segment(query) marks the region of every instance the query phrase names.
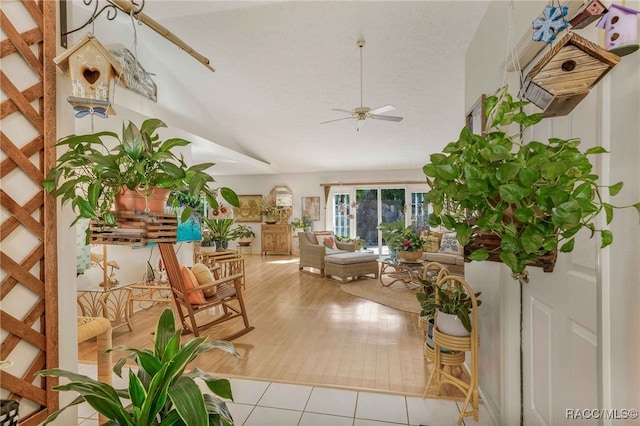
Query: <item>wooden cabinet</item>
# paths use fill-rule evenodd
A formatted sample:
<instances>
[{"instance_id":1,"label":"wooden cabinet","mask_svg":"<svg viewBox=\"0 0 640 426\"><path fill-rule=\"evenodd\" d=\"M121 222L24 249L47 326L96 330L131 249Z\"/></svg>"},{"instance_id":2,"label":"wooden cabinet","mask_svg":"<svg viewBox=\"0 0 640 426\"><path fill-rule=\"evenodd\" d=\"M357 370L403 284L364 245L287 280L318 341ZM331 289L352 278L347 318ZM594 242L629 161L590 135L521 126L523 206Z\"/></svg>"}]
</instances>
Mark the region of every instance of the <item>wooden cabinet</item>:
<instances>
[{"instance_id":1,"label":"wooden cabinet","mask_svg":"<svg viewBox=\"0 0 640 426\"><path fill-rule=\"evenodd\" d=\"M263 256L270 252L290 255L292 254L291 247L291 226L288 224L262 224L261 231L261 252Z\"/></svg>"}]
</instances>

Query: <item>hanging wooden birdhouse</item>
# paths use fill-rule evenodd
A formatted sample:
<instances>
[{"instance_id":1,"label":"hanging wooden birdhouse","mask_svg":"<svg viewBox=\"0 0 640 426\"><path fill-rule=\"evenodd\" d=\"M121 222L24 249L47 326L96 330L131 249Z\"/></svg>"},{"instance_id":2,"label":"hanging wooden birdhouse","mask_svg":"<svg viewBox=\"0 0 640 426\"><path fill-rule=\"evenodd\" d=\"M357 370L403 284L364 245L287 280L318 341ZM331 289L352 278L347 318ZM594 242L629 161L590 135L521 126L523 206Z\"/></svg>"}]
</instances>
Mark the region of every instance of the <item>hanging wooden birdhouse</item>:
<instances>
[{"instance_id":1,"label":"hanging wooden birdhouse","mask_svg":"<svg viewBox=\"0 0 640 426\"><path fill-rule=\"evenodd\" d=\"M88 112L99 111L98 115L115 114L115 112L111 107L110 88L114 78L119 78L122 73L122 66L92 34L87 34L77 43L61 55L53 60L63 72L70 77L72 86L72 94L66 99L78 112L77 117L86 115L84 108ZM125 84L121 80L120 85Z\"/></svg>"},{"instance_id":2,"label":"hanging wooden birdhouse","mask_svg":"<svg viewBox=\"0 0 640 426\"><path fill-rule=\"evenodd\" d=\"M586 1L583 5L569 21L569 23L573 29L581 29L586 27L605 13L607 12L607 8L598 0L594 0L590 1Z\"/></svg>"},{"instance_id":3,"label":"hanging wooden birdhouse","mask_svg":"<svg viewBox=\"0 0 640 426\"><path fill-rule=\"evenodd\" d=\"M638 41L638 18L637 16L640 12L621 5L612 4L608 11L596 25L597 27L605 30L605 45L606 49L619 56L624 56L638 50L639 46Z\"/></svg>"},{"instance_id":4,"label":"hanging wooden birdhouse","mask_svg":"<svg viewBox=\"0 0 640 426\"><path fill-rule=\"evenodd\" d=\"M531 69L527 74L519 94L520 98L525 98L542 109L545 117L561 116L569 114L581 100L586 97L592 87L609 71L620 61L619 57L574 33L569 33L555 43L547 53L538 61L534 61Z\"/></svg>"}]
</instances>

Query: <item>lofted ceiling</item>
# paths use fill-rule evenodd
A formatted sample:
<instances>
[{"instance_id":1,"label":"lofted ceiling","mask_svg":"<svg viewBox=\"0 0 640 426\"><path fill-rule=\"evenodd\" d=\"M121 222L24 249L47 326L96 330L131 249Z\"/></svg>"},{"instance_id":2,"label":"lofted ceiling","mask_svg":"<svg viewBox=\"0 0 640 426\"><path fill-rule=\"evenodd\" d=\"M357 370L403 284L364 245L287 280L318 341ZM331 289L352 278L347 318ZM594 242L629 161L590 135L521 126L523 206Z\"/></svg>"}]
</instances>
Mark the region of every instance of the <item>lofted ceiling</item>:
<instances>
[{"instance_id":1,"label":"lofted ceiling","mask_svg":"<svg viewBox=\"0 0 640 426\"><path fill-rule=\"evenodd\" d=\"M204 113L205 118L188 130L202 137L196 142L195 155L198 161L216 161L216 175L342 171L347 170L419 169L425 164L430 153L440 151L450 140L455 140L464 121L464 54L488 5L487 1L289 1L254 2L234 1L172 1L146 0L144 12L209 59L216 72L212 72L164 39L148 30L138 30L146 48L182 81L185 90ZM363 52L363 104L371 109L391 103L398 109L385 114L405 117L400 123L367 119L363 129L357 132L355 119L319 124L323 121L346 117L332 108L351 110L360 105L360 58L357 43L360 38L366 42ZM190 122L185 108L174 108L159 86L159 105Z\"/></svg>"}]
</instances>

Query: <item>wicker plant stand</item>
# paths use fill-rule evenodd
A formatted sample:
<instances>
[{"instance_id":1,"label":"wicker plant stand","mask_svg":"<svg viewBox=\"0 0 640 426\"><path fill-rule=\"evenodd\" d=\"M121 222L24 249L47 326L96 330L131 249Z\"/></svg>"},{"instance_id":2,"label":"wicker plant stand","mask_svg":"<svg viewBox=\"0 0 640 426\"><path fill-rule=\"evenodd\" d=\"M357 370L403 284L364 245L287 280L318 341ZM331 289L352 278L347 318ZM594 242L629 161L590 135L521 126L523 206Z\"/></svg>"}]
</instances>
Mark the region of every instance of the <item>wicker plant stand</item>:
<instances>
[{"instance_id":1,"label":"wicker plant stand","mask_svg":"<svg viewBox=\"0 0 640 426\"><path fill-rule=\"evenodd\" d=\"M471 314L472 326L470 336L464 337L450 336L439 331L437 327L437 312L436 316L436 325L433 331L434 348L430 348L425 342L424 356L433 361L433 367L423 396L432 393L439 395L441 386L447 384L455 386L465 395L465 400L456 423L461 424L464 417L473 416L474 420L478 422L478 406L479 402L478 383L478 350L479 342L477 318L477 302L471 287L464 279L458 276L449 275L442 277L437 283L438 287L444 284L462 286L472 300L472 310ZM470 361L469 384L452 374L452 367L459 366L461 369L465 360L466 352L470 352ZM447 348L450 352L442 352L440 348ZM449 367L449 371L445 371L445 366Z\"/></svg>"}]
</instances>

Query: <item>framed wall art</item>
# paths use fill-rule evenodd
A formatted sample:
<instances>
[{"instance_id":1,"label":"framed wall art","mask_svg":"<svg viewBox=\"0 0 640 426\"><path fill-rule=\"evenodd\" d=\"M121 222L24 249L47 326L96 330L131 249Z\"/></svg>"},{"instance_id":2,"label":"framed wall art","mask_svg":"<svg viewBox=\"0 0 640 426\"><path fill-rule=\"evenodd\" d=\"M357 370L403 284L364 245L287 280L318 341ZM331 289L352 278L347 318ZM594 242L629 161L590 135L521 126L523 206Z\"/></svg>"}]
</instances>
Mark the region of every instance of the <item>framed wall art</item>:
<instances>
[{"instance_id":1,"label":"framed wall art","mask_svg":"<svg viewBox=\"0 0 640 426\"><path fill-rule=\"evenodd\" d=\"M263 196L259 194L257 195L238 195L239 203L239 208L233 207L234 217L236 222L262 222L261 208L263 200Z\"/></svg>"},{"instance_id":2,"label":"framed wall art","mask_svg":"<svg viewBox=\"0 0 640 426\"><path fill-rule=\"evenodd\" d=\"M302 197L302 216L307 217L313 221L320 221L320 197Z\"/></svg>"},{"instance_id":3,"label":"framed wall art","mask_svg":"<svg viewBox=\"0 0 640 426\"><path fill-rule=\"evenodd\" d=\"M486 124L485 106L486 95L482 94L467 113L466 118L466 125L470 131L470 132L474 134L483 135Z\"/></svg>"}]
</instances>

